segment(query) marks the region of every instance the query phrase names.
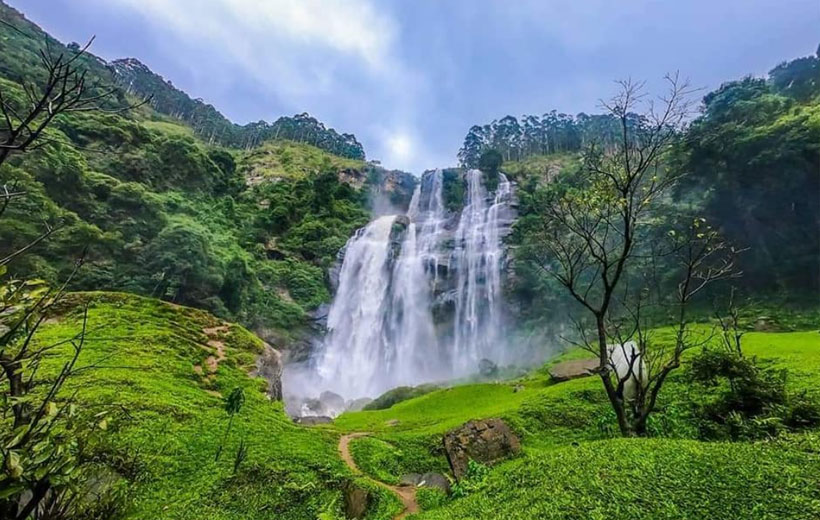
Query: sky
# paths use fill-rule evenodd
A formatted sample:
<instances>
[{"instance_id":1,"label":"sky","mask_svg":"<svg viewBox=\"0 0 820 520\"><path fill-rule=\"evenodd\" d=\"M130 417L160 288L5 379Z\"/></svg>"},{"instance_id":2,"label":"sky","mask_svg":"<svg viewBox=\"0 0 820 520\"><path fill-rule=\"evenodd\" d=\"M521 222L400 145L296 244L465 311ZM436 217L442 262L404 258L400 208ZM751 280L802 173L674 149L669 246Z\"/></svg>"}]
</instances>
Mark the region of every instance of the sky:
<instances>
[{"instance_id":1,"label":"sky","mask_svg":"<svg viewBox=\"0 0 820 520\"><path fill-rule=\"evenodd\" d=\"M353 132L363 144L369 159L379 159L384 166L420 173L426 169L456 165L456 154L469 127L508 115L541 114L553 109L570 114L600 112L599 101L615 93L615 80L629 77L646 81L649 93L661 94L663 75L676 70L705 92L746 74L762 75L781 61L814 53L820 41L820 0L200 0L5 0L62 42L83 41L96 34L92 52L107 60L134 56L193 97L208 101L234 122L244 123L307 112L341 132Z\"/></svg>"}]
</instances>

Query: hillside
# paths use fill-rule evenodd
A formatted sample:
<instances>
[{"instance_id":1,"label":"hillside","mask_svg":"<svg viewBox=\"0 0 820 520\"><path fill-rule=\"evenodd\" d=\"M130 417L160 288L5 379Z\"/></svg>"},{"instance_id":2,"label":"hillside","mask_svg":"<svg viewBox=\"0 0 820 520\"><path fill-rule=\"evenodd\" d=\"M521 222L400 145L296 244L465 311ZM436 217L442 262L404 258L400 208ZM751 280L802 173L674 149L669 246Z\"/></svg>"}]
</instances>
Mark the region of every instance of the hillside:
<instances>
[{"instance_id":1,"label":"hillside","mask_svg":"<svg viewBox=\"0 0 820 520\"><path fill-rule=\"evenodd\" d=\"M250 376L264 347L260 340L242 327L218 319L202 311L120 293L81 293L71 295L65 307L72 308L81 301L90 303L88 320L91 330L80 361L84 366L101 365L74 378L67 392L78 391L81 398L79 413L105 418L107 432L91 446L93 463L83 470L99 474L104 480L103 498L89 507L103 515L105 506L128 518L270 518L271 514L284 519L315 518L323 512L336 515L341 507L341 488L352 476L337 457L334 435L298 427L284 415L282 405L266 398L267 381ZM74 311L52 319L37 338L41 344L53 344L75 335L83 316ZM244 403L228 436L224 433L229 419L223 408L225 398L238 387L244 389ZM247 446L247 460L234 471L234 458L240 442ZM215 453L224 442L224 455L215 461ZM392 505L389 495L384 496L386 510ZM390 518L376 513L367 518Z\"/></svg>"},{"instance_id":2,"label":"hillside","mask_svg":"<svg viewBox=\"0 0 820 520\"><path fill-rule=\"evenodd\" d=\"M415 182L411 174L390 172L361 160L330 154L328 141L315 142L326 149L282 139L302 136L290 133L308 127L320 132L311 134L319 140L324 127L312 117L287 123L290 130L258 137L259 147L225 148L205 134L193 113L174 111L158 94L149 105L124 112L74 112L59 116L48 130L48 145L5 163L0 172L3 185L15 186L29 194L24 204L12 206L0 225L3 256L38 236L44 222L57 229L52 238L33 254L11 267L15 276L36 275L53 283L64 278L83 248L87 248L85 267L71 285L74 290L124 290L202 308L250 327L285 349L310 334L310 312L330 298L327 272L347 238L367 221L369 209L386 197L397 207L407 206ZM0 63L5 98L23 99L20 77L38 78L37 53L48 37L51 52L73 53L77 47L65 48L6 5L0 5L0 16L11 25L0 25L4 49ZM101 87L116 85L120 72L89 54L82 56L83 66ZM121 109L149 94L131 85L103 99ZM186 106L205 107L176 89L173 99ZM155 79L150 85L172 88L142 65L138 72ZM208 113L222 118L211 106Z\"/></svg>"},{"instance_id":3,"label":"hillside","mask_svg":"<svg viewBox=\"0 0 820 520\"><path fill-rule=\"evenodd\" d=\"M667 76L668 92L649 92L642 81L621 81L598 113L509 116L469 127L455 165L418 174L383 168L351 133L335 130L307 113L236 125L205 100L192 97L134 57L105 62L80 43L61 43L0 0L0 520L634 520L820 520L820 51L724 84L703 96L676 75ZM105 20L119 30L165 26L169 43L228 35L239 49L277 60L263 89L239 89L246 104L292 80L305 107L341 106L329 112L382 145L388 160L419 164L466 114L511 104L489 94L525 95L521 65L543 40L523 22L503 45L493 39L495 19L524 21L517 9L475 7L487 20L436 9L446 23L433 39L459 47L447 58L483 56L464 90L453 59L442 76L421 40L407 40L411 28L391 3L328 5L320 14L301 4L203 3L183 18L191 34L168 25L176 3L130 3L145 20ZM452 21L481 20L487 30L459 32L459 45L450 40ZM579 74L555 66L563 57L553 52L549 72L576 87ZM578 27L615 50L619 41L593 25ZM254 81L222 59L214 61L231 81ZM87 5L48 4L60 14L89 13ZM257 30L281 55L248 44ZM635 66L612 55L611 66Z\"/></svg>"}]
</instances>

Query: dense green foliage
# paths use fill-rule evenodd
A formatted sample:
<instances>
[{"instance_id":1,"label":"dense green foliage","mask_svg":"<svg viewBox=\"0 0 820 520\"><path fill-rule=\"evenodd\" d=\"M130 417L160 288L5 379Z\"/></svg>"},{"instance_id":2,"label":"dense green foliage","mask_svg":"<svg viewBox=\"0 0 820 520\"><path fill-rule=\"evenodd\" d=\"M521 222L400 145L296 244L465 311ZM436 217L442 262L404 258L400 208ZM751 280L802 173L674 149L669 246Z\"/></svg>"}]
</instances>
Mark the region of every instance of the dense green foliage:
<instances>
[{"instance_id":1,"label":"dense green foliage","mask_svg":"<svg viewBox=\"0 0 820 520\"><path fill-rule=\"evenodd\" d=\"M90 247L86 269L73 285L79 289L123 289L209 309L222 316L231 317L249 325L291 327L300 324L305 312L329 298L323 273L353 231L367 221L365 192L340 181L333 167L334 159L314 148L304 151L318 157L317 168L290 180L286 169L275 182L263 182L248 186L234 163L246 161L234 152L208 148L194 138L163 129L153 129L116 115L74 115L61 119L51 133L58 142L12 160L2 171L3 181L31 193L23 204L13 204L0 229L5 251L23 244L41 232L33 214L63 227L23 263L12 266L17 275L35 274L57 282L70 268L71 256L85 246ZM283 148L298 152L303 149L284 143L266 149ZM275 164L264 174L277 178Z\"/></svg>"},{"instance_id":2,"label":"dense green foliage","mask_svg":"<svg viewBox=\"0 0 820 520\"><path fill-rule=\"evenodd\" d=\"M703 113L681 134L671 153L664 157L665 168L680 179L673 193L663 201L664 207L652 217L658 230L673 229L683 215L703 217L735 248L742 251L737 260L742 277L732 282L743 289L743 297L766 295L767 299L787 292L792 302L813 297L820 288L817 262L820 257L820 206L816 203L820 188L820 83L817 79L819 58L810 56L781 64L770 72L767 79L748 78L727 83L703 98ZM517 256L522 259L542 228L539 213L552 192L560 191L560 186L582 185L584 181L575 153L540 155L536 150L519 161L505 162L501 169L517 181L521 216L509 241L517 247ZM543 322L559 302L548 278L539 268L526 260L515 263L516 283L512 289L528 317ZM587 140L605 148L610 137L608 132L589 133ZM670 266L661 266L660 271L670 272Z\"/></svg>"},{"instance_id":3,"label":"dense green foliage","mask_svg":"<svg viewBox=\"0 0 820 520\"><path fill-rule=\"evenodd\" d=\"M582 113L575 116L557 112L554 110L541 116L526 115L522 117L520 122L516 117L508 115L501 119L482 126L476 125L470 128L458 153L459 160L462 166L473 168L480 167L482 156L489 151L495 151L506 161L519 161L534 155L541 155L580 150L592 142L598 142L604 145L610 144L618 137L620 130L620 122L612 115L589 115Z\"/></svg>"},{"instance_id":4,"label":"dense green foliage","mask_svg":"<svg viewBox=\"0 0 820 520\"><path fill-rule=\"evenodd\" d=\"M427 384L414 387L402 386L391 389L378 397L364 407L365 410L380 410L389 408L394 405L403 401L429 393L437 389L437 385Z\"/></svg>"},{"instance_id":5,"label":"dense green foliage","mask_svg":"<svg viewBox=\"0 0 820 520\"><path fill-rule=\"evenodd\" d=\"M819 57L807 57L779 66L770 73L769 80L750 78L725 84L705 97L703 115L693 123L680 146L677 167L688 174L677 195L681 203L697 205L710 221L717 223L724 235L739 247L749 248L740 258L746 285L757 290L804 290L816 293L820 288L817 260L820 256L820 206L816 203L820 188L820 81L801 88L797 98L790 97L794 93L779 77L791 67L809 60L820 62Z\"/></svg>"}]
</instances>

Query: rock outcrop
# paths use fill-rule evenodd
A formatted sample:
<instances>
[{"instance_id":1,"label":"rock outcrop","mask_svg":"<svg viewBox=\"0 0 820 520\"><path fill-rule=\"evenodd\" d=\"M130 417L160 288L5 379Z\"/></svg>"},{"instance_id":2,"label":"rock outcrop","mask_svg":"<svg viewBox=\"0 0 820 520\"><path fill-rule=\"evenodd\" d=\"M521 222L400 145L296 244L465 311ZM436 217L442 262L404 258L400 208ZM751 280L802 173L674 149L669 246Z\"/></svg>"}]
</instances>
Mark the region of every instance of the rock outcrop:
<instances>
[{"instance_id":1,"label":"rock outcrop","mask_svg":"<svg viewBox=\"0 0 820 520\"><path fill-rule=\"evenodd\" d=\"M281 353L265 342L263 353L258 357L255 370L251 372L251 376L257 376L262 377L267 380L268 384L267 394L270 399L275 400L282 400L283 396L282 389L282 376L283 366Z\"/></svg>"},{"instance_id":2,"label":"rock outcrop","mask_svg":"<svg viewBox=\"0 0 820 520\"><path fill-rule=\"evenodd\" d=\"M520 452L520 441L516 435L502 419L493 418L489 419L469 421L460 427L446 433L443 440L446 455L454 476L458 479L463 478L467 471L469 461L473 460L485 464L491 464L510 457Z\"/></svg>"}]
</instances>

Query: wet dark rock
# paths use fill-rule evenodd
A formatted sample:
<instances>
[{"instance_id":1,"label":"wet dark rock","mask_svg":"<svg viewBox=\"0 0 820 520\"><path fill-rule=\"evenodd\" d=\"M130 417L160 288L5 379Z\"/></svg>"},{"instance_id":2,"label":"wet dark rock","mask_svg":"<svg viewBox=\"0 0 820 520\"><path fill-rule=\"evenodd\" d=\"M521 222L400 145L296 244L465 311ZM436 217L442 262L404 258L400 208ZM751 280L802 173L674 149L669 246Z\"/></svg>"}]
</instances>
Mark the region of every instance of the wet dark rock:
<instances>
[{"instance_id":1,"label":"wet dark rock","mask_svg":"<svg viewBox=\"0 0 820 520\"><path fill-rule=\"evenodd\" d=\"M491 377L497 375L499 370L497 364L490 360L485 358L480 360L478 367L480 375L484 377Z\"/></svg>"},{"instance_id":2,"label":"wet dark rock","mask_svg":"<svg viewBox=\"0 0 820 520\"><path fill-rule=\"evenodd\" d=\"M325 391L320 394L319 399L322 409L329 413L331 415L339 414L346 409L346 404L344 398L338 394L330 391Z\"/></svg>"},{"instance_id":3,"label":"wet dark rock","mask_svg":"<svg viewBox=\"0 0 820 520\"><path fill-rule=\"evenodd\" d=\"M446 433L443 442L446 455L454 476L459 480L466 474L469 461L473 460L483 464L491 464L510 457L520 452L520 441L516 435L502 419L489 419L469 421L460 427Z\"/></svg>"}]
</instances>

